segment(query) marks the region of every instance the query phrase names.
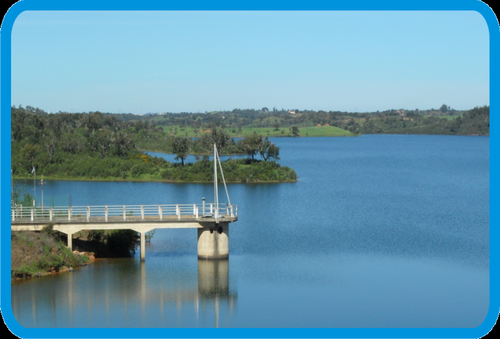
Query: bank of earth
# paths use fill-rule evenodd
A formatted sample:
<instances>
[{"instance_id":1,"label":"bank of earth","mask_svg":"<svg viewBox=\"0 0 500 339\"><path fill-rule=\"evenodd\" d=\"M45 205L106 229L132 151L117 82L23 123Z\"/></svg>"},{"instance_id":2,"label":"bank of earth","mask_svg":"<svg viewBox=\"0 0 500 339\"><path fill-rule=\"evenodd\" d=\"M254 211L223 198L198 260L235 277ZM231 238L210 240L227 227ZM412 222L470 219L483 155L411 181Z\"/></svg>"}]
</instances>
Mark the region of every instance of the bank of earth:
<instances>
[{"instance_id":1,"label":"bank of earth","mask_svg":"<svg viewBox=\"0 0 500 339\"><path fill-rule=\"evenodd\" d=\"M128 257L133 254L138 242L137 233L130 230L100 231L82 231L74 235L73 245L77 249L72 251L63 244L67 242L66 235L53 230L50 225L39 232L11 232L11 282L36 277L41 277L71 271L75 268L94 263L97 258Z\"/></svg>"}]
</instances>

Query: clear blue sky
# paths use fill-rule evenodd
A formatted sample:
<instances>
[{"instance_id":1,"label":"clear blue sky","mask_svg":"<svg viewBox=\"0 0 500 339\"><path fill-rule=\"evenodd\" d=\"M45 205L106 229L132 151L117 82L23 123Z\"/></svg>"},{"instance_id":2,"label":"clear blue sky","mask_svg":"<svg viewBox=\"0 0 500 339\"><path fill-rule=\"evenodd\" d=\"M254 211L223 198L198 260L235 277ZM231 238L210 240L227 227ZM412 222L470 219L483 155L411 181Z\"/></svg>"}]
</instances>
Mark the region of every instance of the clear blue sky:
<instances>
[{"instance_id":1,"label":"clear blue sky","mask_svg":"<svg viewBox=\"0 0 500 339\"><path fill-rule=\"evenodd\" d=\"M15 21L12 34L12 104L38 107L47 111L87 112L92 111L132 113L195 112L241 108L272 108L356 111L360 112L392 109L439 108L443 103L460 110L489 104L489 34L485 19L476 12L155 12L44 12L23 12Z\"/></svg>"}]
</instances>

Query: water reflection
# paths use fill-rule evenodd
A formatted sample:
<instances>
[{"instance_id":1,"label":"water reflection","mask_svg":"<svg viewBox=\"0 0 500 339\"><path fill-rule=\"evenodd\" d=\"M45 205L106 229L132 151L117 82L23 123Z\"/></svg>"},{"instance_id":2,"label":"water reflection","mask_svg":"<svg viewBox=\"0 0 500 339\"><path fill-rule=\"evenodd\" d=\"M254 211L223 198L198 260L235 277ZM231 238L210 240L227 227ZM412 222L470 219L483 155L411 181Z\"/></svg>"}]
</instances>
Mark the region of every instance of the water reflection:
<instances>
[{"instance_id":1,"label":"water reflection","mask_svg":"<svg viewBox=\"0 0 500 339\"><path fill-rule=\"evenodd\" d=\"M237 307L238 294L230 288L229 269L229 260L197 260L197 280L195 272L178 272L172 271L167 274L175 279L155 275L153 266L148 273L147 263L134 260L135 266L130 261L108 260L104 263L54 277L47 277L13 285L12 304L15 317L22 326L29 327L47 326L58 327L155 327L159 325L171 327L227 327ZM28 294L15 293L15 289L24 284L32 284ZM226 320L220 325L222 316Z\"/></svg>"}]
</instances>

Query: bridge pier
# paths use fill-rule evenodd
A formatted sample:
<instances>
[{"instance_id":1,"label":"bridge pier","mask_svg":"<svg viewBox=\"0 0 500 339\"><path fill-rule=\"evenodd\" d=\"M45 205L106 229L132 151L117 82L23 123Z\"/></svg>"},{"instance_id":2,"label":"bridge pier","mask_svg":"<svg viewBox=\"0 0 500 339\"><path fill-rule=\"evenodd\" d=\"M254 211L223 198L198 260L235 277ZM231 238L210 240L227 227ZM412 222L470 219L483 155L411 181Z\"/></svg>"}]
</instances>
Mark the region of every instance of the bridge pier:
<instances>
[{"instance_id":1,"label":"bridge pier","mask_svg":"<svg viewBox=\"0 0 500 339\"><path fill-rule=\"evenodd\" d=\"M70 233L67 233L67 246L71 252L73 251L72 248L72 235L74 234Z\"/></svg>"},{"instance_id":2,"label":"bridge pier","mask_svg":"<svg viewBox=\"0 0 500 339\"><path fill-rule=\"evenodd\" d=\"M71 252L72 250L73 252L72 245L72 238L73 234L78 232L81 230L67 229L62 229L59 227L55 227L54 230L56 230L62 233L67 235L67 246Z\"/></svg>"},{"instance_id":3,"label":"bridge pier","mask_svg":"<svg viewBox=\"0 0 500 339\"><path fill-rule=\"evenodd\" d=\"M140 259L141 261L145 261L145 233L147 232L140 232Z\"/></svg>"},{"instance_id":4,"label":"bridge pier","mask_svg":"<svg viewBox=\"0 0 500 339\"><path fill-rule=\"evenodd\" d=\"M198 258L203 259L224 259L228 258L229 252L229 242L228 235L229 231L228 222L222 222L218 223L206 223L200 224L204 227L198 229Z\"/></svg>"}]
</instances>

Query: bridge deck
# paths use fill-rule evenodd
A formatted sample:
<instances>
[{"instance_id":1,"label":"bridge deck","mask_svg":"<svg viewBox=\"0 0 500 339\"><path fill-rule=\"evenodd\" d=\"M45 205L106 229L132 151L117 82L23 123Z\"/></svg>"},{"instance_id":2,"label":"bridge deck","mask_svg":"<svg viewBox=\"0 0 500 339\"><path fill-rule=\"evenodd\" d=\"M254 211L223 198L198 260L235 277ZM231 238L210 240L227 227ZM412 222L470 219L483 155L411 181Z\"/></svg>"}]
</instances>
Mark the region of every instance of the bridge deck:
<instances>
[{"instance_id":1,"label":"bridge deck","mask_svg":"<svg viewBox=\"0 0 500 339\"><path fill-rule=\"evenodd\" d=\"M126 224L137 223L171 223L194 222L218 222L221 218L225 222L232 222L237 220L237 205L221 204L217 206L211 203L205 205L187 204L131 205L81 206L64 206L45 208L39 208L16 206L11 208L11 219L12 225L25 225L47 223L51 223L61 225L103 223L122 223Z\"/></svg>"},{"instance_id":2,"label":"bridge deck","mask_svg":"<svg viewBox=\"0 0 500 339\"><path fill-rule=\"evenodd\" d=\"M197 222L201 223L208 222L234 222L238 220L238 216L222 215L217 219L212 216L180 215L182 216L167 216L163 215L161 219L159 216L127 216L125 221L122 216L108 216L107 218L99 216L86 218L87 217L71 217L70 221L66 218L58 218L54 217L51 219L47 217L40 217L32 219L29 217L16 217L15 221L11 221L11 226L23 225L46 224L70 225L79 224L103 224L107 223L112 224L125 224L148 223L188 223Z\"/></svg>"},{"instance_id":3,"label":"bridge deck","mask_svg":"<svg viewBox=\"0 0 500 339\"><path fill-rule=\"evenodd\" d=\"M68 234L68 248L72 249L72 235L83 230L110 230L129 229L140 233L141 260L145 259L145 233L158 228L187 228L208 229L200 231L213 234L215 229L221 234L226 230L225 237L221 236L210 240L214 242L220 242L210 248L210 256L216 258L222 258L224 254L220 254L225 244L227 248L227 224L238 220L237 205L210 204L206 205L187 204L165 205L80 206L40 208L29 208L17 206L11 208L11 231L17 232L26 231L41 231L46 225L53 225L53 229ZM200 248L198 253L200 257Z\"/></svg>"}]
</instances>

